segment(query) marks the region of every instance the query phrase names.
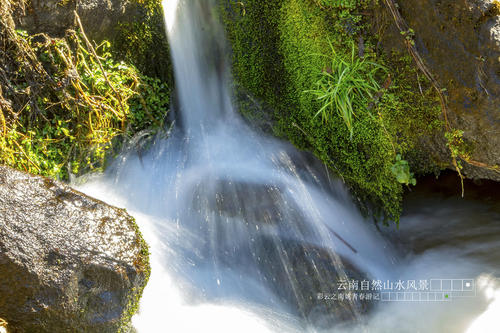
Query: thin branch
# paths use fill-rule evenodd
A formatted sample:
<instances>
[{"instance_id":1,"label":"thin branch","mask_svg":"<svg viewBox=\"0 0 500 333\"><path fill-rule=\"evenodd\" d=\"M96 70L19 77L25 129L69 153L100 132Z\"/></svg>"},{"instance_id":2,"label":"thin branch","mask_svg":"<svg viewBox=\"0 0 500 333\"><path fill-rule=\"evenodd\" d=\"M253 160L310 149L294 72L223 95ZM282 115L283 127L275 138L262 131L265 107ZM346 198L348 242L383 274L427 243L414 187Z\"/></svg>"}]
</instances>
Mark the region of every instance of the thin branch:
<instances>
[{"instance_id":1,"label":"thin branch","mask_svg":"<svg viewBox=\"0 0 500 333\"><path fill-rule=\"evenodd\" d=\"M75 10L74 12L75 16L83 38L88 48L91 52L95 58L102 72L105 79L105 80L116 96L124 117L122 119L122 130L124 129L126 114L125 108L123 106L121 97L117 91L111 83L103 66L94 48L88 39L85 33L79 16Z\"/></svg>"}]
</instances>

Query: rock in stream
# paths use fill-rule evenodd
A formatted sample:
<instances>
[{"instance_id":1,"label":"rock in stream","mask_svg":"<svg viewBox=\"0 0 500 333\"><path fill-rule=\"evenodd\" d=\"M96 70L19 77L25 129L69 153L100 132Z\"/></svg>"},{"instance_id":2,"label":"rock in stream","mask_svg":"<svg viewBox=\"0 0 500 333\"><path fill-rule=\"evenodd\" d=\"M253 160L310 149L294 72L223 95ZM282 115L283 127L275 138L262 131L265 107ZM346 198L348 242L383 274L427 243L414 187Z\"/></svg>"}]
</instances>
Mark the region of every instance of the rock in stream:
<instances>
[{"instance_id":1,"label":"rock in stream","mask_svg":"<svg viewBox=\"0 0 500 333\"><path fill-rule=\"evenodd\" d=\"M126 332L130 330L130 317L134 313L150 272L148 249L138 230L133 218L124 211L82 194L57 181L23 173L0 165L0 316L8 321L10 332Z\"/></svg>"}]
</instances>

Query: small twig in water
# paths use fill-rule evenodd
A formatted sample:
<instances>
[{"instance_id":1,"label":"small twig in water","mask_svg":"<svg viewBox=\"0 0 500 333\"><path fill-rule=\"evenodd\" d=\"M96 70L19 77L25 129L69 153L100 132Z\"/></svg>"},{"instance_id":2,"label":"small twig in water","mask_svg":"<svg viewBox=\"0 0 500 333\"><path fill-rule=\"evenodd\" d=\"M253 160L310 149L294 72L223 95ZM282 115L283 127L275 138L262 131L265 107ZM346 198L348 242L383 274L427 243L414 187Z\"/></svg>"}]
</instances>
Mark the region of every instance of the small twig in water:
<instances>
[{"instance_id":1,"label":"small twig in water","mask_svg":"<svg viewBox=\"0 0 500 333\"><path fill-rule=\"evenodd\" d=\"M355 253L358 253L358 251L345 240L337 233L331 229L331 228L327 226L327 227L334 235L337 238L341 241L351 250Z\"/></svg>"}]
</instances>

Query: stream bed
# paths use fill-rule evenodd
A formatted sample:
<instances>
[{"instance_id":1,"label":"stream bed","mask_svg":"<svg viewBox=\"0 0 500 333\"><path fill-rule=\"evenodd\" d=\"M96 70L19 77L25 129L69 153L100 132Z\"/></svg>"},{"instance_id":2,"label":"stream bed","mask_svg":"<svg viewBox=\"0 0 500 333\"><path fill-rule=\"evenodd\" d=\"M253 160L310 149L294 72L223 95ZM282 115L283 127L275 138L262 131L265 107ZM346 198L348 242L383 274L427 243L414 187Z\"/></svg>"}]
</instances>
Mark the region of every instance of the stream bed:
<instances>
[{"instance_id":1,"label":"stream bed","mask_svg":"<svg viewBox=\"0 0 500 333\"><path fill-rule=\"evenodd\" d=\"M79 187L85 193L127 210L136 219L152 251L152 274L133 322L140 333L161 332L449 332L497 332L500 302L499 269L500 228L498 186L475 187L467 182L466 199L459 198L459 182L450 175L436 181L428 178L407 194L400 228L379 226L361 215L341 180L335 179L316 159L286 143L254 130L244 122L233 108L230 87L231 75L225 57L223 29L212 14L211 0L165 1L165 14L175 72L178 103L174 108L176 124L171 132L159 135L145 151L133 143L103 175L93 177Z\"/></svg>"}]
</instances>

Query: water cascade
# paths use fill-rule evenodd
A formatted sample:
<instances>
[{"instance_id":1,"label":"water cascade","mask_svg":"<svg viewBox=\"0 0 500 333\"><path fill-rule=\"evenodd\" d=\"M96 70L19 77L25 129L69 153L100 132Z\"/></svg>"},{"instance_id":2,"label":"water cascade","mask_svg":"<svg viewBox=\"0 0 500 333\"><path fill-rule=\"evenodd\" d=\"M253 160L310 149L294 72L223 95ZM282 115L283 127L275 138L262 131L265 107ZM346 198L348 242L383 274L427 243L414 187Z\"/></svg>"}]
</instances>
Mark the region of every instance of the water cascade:
<instances>
[{"instance_id":1,"label":"water cascade","mask_svg":"<svg viewBox=\"0 0 500 333\"><path fill-rule=\"evenodd\" d=\"M227 53L224 36L211 0L174 1L169 0L164 3L165 14L175 70L177 101L175 126L166 139L159 135L148 150L140 153L133 147L121 155L104 175L94 178L80 187L86 193L127 209L137 220L152 250L152 275L134 322L139 332L196 332L200 331L297 332L329 329L335 326L347 331L386 331L394 322L388 316L419 326L415 311L434 317L440 304L427 304L387 302L386 306L357 300L327 301L323 297L337 291L338 281L349 280L367 281L430 278L469 278L471 273L482 269L466 261L458 268L441 264L442 258L456 258L455 253L438 251L410 258L400 255L371 222L361 217L341 182L334 180L321 164L308 155L250 128L238 115L231 102L230 73L225 57ZM470 309L486 309L486 303L478 298L459 306L454 315L471 312ZM426 331L439 331L440 321L436 319L437 326ZM457 327L462 328L469 323L460 322Z\"/></svg>"}]
</instances>

